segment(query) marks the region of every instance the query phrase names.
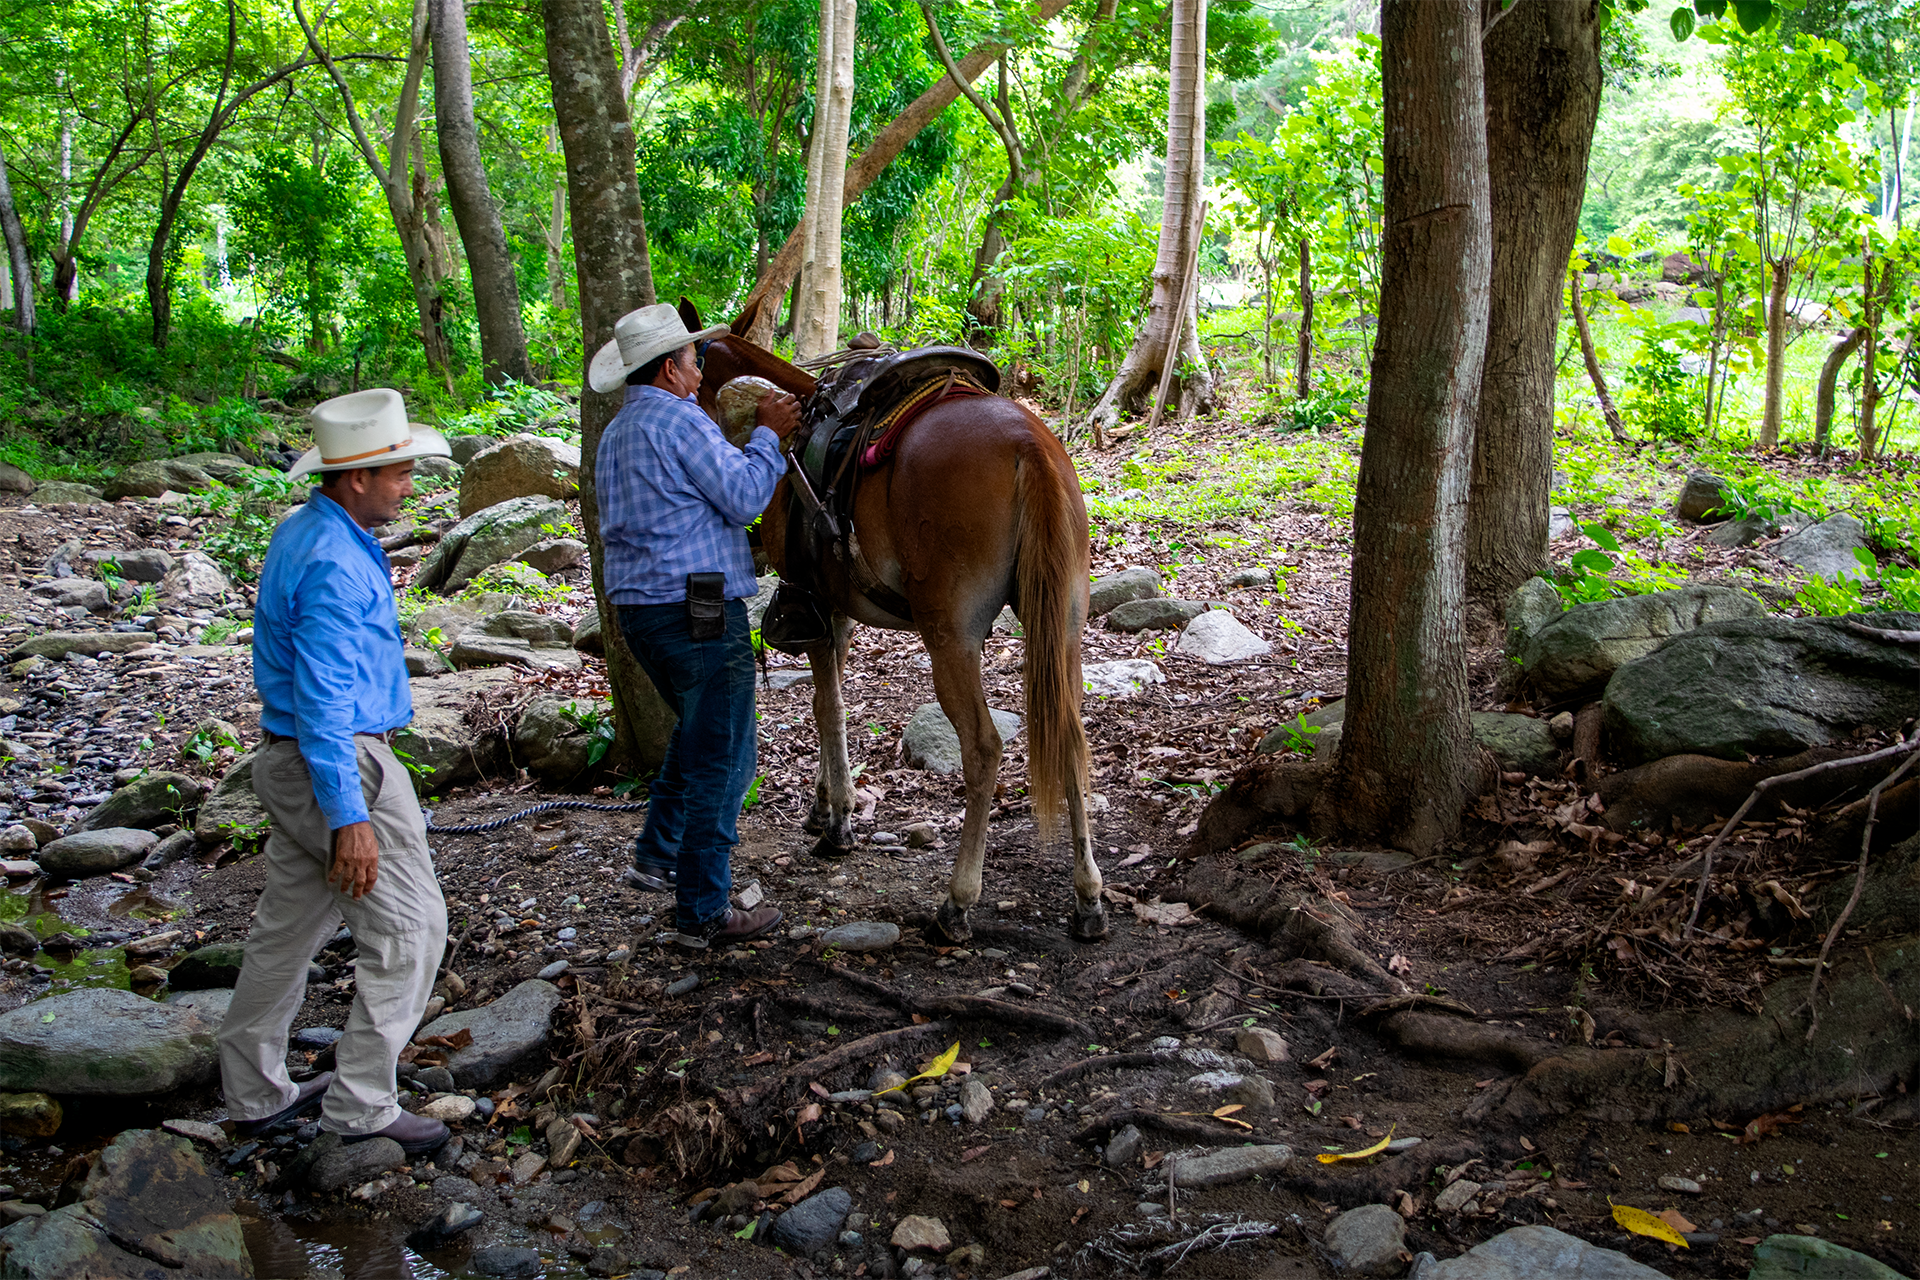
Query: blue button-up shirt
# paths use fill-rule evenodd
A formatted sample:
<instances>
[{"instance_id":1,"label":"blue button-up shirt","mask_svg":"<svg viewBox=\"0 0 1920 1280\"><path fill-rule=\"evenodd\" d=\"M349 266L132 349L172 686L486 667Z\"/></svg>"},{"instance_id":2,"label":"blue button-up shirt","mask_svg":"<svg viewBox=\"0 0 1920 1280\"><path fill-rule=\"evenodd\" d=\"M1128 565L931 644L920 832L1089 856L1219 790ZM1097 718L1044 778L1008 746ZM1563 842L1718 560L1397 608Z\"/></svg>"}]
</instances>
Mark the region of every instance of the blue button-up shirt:
<instances>
[{"instance_id":1,"label":"blue button-up shirt","mask_svg":"<svg viewBox=\"0 0 1920 1280\"><path fill-rule=\"evenodd\" d=\"M257 592L253 648L254 678L263 706L259 721L268 732L295 738L312 776L315 796L332 830L368 820L353 740L356 733L380 733L409 723L413 712L389 564L377 541L338 504L315 488L304 506L283 521L272 537Z\"/></svg>"},{"instance_id":2,"label":"blue button-up shirt","mask_svg":"<svg viewBox=\"0 0 1920 1280\"><path fill-rule=\"evenodd\" d=\"M757 426L743 451L732 445L696 403L652 386L627 386L624 406L605 430L598 445L594 483L598 494L606 592L616 605L667 604L686 600L686 575L697 572L724 572L727 597L748 598L756 594L752 555L744 528L765 509L785 468L776 433Z\"/></svg>"}]
</instances>

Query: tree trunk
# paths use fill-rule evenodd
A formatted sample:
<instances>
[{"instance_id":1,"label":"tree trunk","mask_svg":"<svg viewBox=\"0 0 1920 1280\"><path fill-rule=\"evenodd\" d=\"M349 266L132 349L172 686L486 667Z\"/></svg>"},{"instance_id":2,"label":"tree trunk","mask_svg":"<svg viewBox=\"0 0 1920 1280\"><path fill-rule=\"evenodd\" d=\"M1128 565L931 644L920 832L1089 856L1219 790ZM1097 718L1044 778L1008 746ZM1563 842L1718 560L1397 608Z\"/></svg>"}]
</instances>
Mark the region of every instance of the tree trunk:
<instances>
[{"instance_id":1,"label":"tree trunk","mask_svg":"<svg viewBox=\"0 0 1920 1280\"><path fill-rule=\"evenodd\" d=\"M810 359L838 350L843 288L841 246L853 77L856 0L821 0L819 49L812 142L808 158L807 204L802 224L807 228L807 250L803 258L799 311L795 318L795 358Z\"/></svg>"},{"instance_id":2,"label":"tree trunk","mask_svg":"<svg viewBox=\"0 0 1920 1280\"><path fill-rule=\"evenodd\" d=\"M227 101L238 43L238 20L235 0L228 0L226 45L222 75L212 108L194 146L171 184L163 184L159 214L149 248L146 278L146 291L150 309L152 343L156 349L165 349L170 336L172 275L168 262L172 234L179 208L197 168L232 115Z\"/></svg>"},{"instance_id":3,"label":"tree trunk","mask_svg":"<svg viewBox=\"0 0 1920 1280\"><path fill-rule=\"evenodd\" d=\"M1206 0L1173 0L1167 145L1163 210L1149 311L1122 366L1090 414L1110 429L1123 411L1136 413L1157 383L1170 352L1196 370L1182 388L1181 405L1197 411L1211 400L1211 379L1198 344L1196 316L1182 295L1199 242L1196 232L1201 210L1204 165Z\"/></svg>"},{"instance_id":4,"label":"tree trunk","mask_svg":"<svg viewBox=\"0 0 1920 1280\"><path fill-rule=\"evenodd\" d=\"M563 174L556 178L553 188L550 221L545 237L546 249L546 267L552 308L558 313L568 308L563 253L567 229L566 212L566 180ZM556 133L554 143L558 142Z\"/></svg>"},{"instance_id":5,"label":"tree trunk","mask_svg":"<svg viewBox=\"0 0 1920 1280\"><path fill-rule=\"evenodd\" d=\"M1791 260L1768 264L1770 279L1767 306L1767 363L1763 415L1757 445L1762 448L1776 448L1779 444L1784 398L1785 353L1788 321L1786 305L1792 267Z\"/></svg>"},{"instance_id":6,"label":"tree trunk","mask_svg":"<svg viewBox=\"0 0 1920 1280\"><path fill-rule=\"evenodd\" d=\"M495 386L509 379L523 383L532 381L521 317L515 265L507 250L499 208L492 197L481 155L474 114L469 45L464 0L430 0L437 135L448 195L469 265L485 380Z\"/></svg>"},{"instance_id":7,"label":"tree trunk","mask_svg":"<svg viewBox=\"0 0 1920 1280\"><path fill-rule=\"evenodd\" d=\"M32 270L23 227L17 212L6 167L4 151L0 149L0 235L4 240L13 283L13 324L25 335L32 335L37 327Z\"/></svg>"},{"instance_id":8,"label":"tree trunk","mask_svg":"<svg viewBox=\"0 0 1920 1280\"><path fill-rule=\"evenodd\" d=\"M952 76L944 73L875 135L864 151L847 165L841 208L854 203L892 160L897 157L916 136L960 96L961 89ZM778 299L795 284L804 252L806 225L803 219L768 263L742 306L741 315L754 311L754 320L745 337L762 347L770 344L778 318ZM986 41L972 49L957 65L969 84L1011 48L1010 42ZM1071 0L1039 0L1036 19L1043 24L1062 12Z\"/></svg>"},{"instance_id":9,"label":"tree trunk","mask_svg":"<svg viewBox=\"0 0 1920 1280\"><path fill-rule=\"evenodd\" d=\"M1486 361L1475 433L1467 530L1467 585L1470 601L1497 612L1511 591L1548 566L1556 342L1563 284L1575 237L1601 90L1597 11L1593 0L1529 0L1502 14L1484 49L1493 249ZM1483 0L1483 23L1501 13L1501 0Z\"/></svg>"},{"instance_id":10,"label":"tree trunk","mask_svg":"<svg viewBox=\"0 0 1920 1280\"><path fill-rule=\"evenodd\" d=\"M1828 443L1835 406L1837 379L1846 362L1867 338L1869 330L1865 324L1853 329L1833 347L1823 364L1817 383L1814 445L1823 452Z\"/></svg>"},{"instance_id":11,"label":"tree trunk","mask_svg":"<svg viewBox=\"0 0 1920 1280\"><path fill-rule=\"evenodd\" d=\"M1387 0L1382 9L1385 128L1385 211L1380 319L1355 510L1346 717L1334 776L1321 792L1315 815L1332 828L1426 854L1457 831L1464 803L1476 790L1481 775L1469 730L1463 613L1465 525L1472 437L1486 347L1492 236L1478 0Z\"/></svg>"},{"instance_id":12,"label":"tree trunk","mask_svg":"<svg viewBox=\"0 0 1920 1280\"><path fill-rule=\"evenodd\" d=\"M635 161L635 141L600 0L542 0L546 48L555 115L565 156L585 361L609 340L618 317L653 302L652 280L647 270ZM673 717L625 645L613 606L606 599L595 471L599 438L623 402L622 393L597 394L585 386L583 363L581 410L582 449L581 516L589 545L592 580L599 613L618 730L611 765L630 771L658 766L674 724Z\"/></svg>"},{"instance_id":13,"label":"tree trunk","mask_svg":"<svg viewBox=\"0 0 1920 1280\"><path fill-rule=\"evenodd\" d=\"M1578 271L1570 272L1569 288L1571 309L1574 315L1585 367L1602 411L1603 418L1614 441L1624 443L1628 440L1621 418L1608 390L1598 358L1584 302L1584 288Z\"/></svg>"},{"instance_id":14,"label":"tree trunk","mask_svg":"<svg viewBox=\"0 0 1920 1280\"><path fill-rule=\"evenodd\" d=\"M1311 361L1313 345L1313 303L1310 238L1302 235L1299 242L1299 276L1298 287L1301 310L1295 365L1295 390L1297 398L1304 399L1311 393Z\"/></svg>"}]
</instances>

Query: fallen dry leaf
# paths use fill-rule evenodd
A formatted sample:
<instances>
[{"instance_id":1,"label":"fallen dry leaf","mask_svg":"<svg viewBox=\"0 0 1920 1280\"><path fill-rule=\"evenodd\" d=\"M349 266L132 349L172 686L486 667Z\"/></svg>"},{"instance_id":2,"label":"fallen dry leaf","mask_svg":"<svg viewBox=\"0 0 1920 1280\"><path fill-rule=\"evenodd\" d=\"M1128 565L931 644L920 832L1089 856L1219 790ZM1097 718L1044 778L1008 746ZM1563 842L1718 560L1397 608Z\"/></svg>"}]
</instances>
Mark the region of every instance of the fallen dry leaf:
<instances>
[{"instance_id":1,"label":"fallen dry leaf","mask_svg":"<svg viewBox=\"0 0 1920 1280\"><path fill-rule=\"evenodd\" d=\"M1412 965L1404 955L1396 953L1390 957L1387 966L1389 972L1398 975L1406 975L1412 973Z\"/></svg>"},{"instance_id":2,"label":"fallen dry leaf","mask_svg":"<svg viewBox=\"0 0 1920 1280\"><path fill-rule=\"evenodd\" d=\"M826 1171L824 1167L817 1170L785 1192L780 1198L780 1203L791 1206L797 1203L811 1193L824 1177Z\"/></svg>"},{"instance_id":3,"label":"fallen dry leaf","mask_svg":"<svg viewBox=\"0 0 1920 1280\"><path fill-rule=\"evenodd\" d=\"M895 1153L894 1149L890 1149L879 1159L868 1163L870 1167L880 1168L886 1167L892 1164L895 1157Z\"/></svg>"},{"instance_id":4,"label":"fallen dry leaf","mask_svg":"<svg viewBox=\"0 0 1920 1280\"><path fill-rule=\"evenodd\" d=\"M1316 1070L1324 1072L1329 1069L1339 1055L1339 1050L1337 1046L1331 1046L1314 1058L1309 1060L1307 1065Z\"/></svg>"},{"instance_id":5,"label":"fallen dry leaf","mask_svg":"<svg viewBox=\"0 0 1920 1280\"><path fill-rule=\"evenodd\" d=\"M774 1057L773 1053L769 1051L761 1051L742 1059L740 1066L748 1067L764 1065L773 1061Z\"/></svg>"},{"instance_id":6,"label":"fallen dry leaf","mask_svg":"<svg viewBox=\"0 0 1920 1280\"><path fill-rule=\"evenodd\" d=\"M960 1159L962 1163L969 1162L988 1152L991 1148L990 1143L962 1151Z\"/></svg>"},{"instance_id":7,"label":"fallen dry leaf","mask_svg":"<svg viewBox=\"0 0 1920 1280\"><path fill-rule=\"evenodd\" d=\"M1654 1215L1682 1234L1698 1231L1697 1226L1682 1215L1677 1209L1668 1208Z\"/></svg>"}]
</instances>

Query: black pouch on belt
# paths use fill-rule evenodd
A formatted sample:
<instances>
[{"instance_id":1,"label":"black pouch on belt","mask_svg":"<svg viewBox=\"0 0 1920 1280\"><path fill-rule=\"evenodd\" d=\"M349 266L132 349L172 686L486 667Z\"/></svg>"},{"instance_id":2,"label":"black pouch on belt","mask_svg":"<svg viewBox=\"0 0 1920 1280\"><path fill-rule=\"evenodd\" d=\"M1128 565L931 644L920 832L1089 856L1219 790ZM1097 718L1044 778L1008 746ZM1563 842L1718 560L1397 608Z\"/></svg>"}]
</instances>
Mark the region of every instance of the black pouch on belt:
<instances>
[{"instance_id":1,"label":"black pouch on belt","mask_svg":"<svg viewBox=\"0 0 1920 1280\"><path fill-rule=\"evenodd\" d=\"M689 639L702 641L720 639L725 633L725 574L717 572L689 573L686 578L686 603Z\"/></svg>"}]
</instances>

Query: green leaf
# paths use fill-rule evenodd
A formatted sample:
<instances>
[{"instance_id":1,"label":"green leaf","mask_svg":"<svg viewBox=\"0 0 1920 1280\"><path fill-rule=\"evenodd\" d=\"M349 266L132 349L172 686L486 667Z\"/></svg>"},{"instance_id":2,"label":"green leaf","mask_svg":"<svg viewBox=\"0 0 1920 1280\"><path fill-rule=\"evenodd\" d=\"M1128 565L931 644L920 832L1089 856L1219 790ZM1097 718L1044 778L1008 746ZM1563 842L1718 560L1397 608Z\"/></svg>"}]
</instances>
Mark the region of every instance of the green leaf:
<instances>
[{"instance_id":1,"label":"green leaf","mask_svg":"<svg viewBox=\"0 0 1920 1280\"><path fill-rule=\"evenodd\" d=\"M1609 252L1622 257L1629 256L1633 251L1631 242L1617 234L1610 234L1607 239L1607 247Z\"/></svg>"},{"instance_id":2,"label":"green leaf","mask_svg":"<svg viewBox=\"0 0 1920 1280\"><path fill-rule=\"evenodd\" d=\"M1670 17L1669 23L1675 41L1685 41L1691 37L1696 27L1696 18L1689 8L1683 6L1675 9Z\"/></svg>"},{"instance_id":3,"label":"green leaf","mask_svg":"<svg viewBox=\"0 0 1920 1280\"><path fill-rule=\"evenodd\" d=\"M1734 0L1736 20L1744 32L1751 35L1761 30L1773 17L1775 10L1771 0Z\"/></svg>"},{"instance_id":4,"label":"green leaf","mask_svg":"<svg viewBox=\"0 0 1920 1280\"><path fill-rule=\"evenodd\" d=\"M1616 537L1603 525L1596 523L1582 525L1582 532L1599 546L1610 552L1619 553L1622 548Z\"/></svg>"}]
</instances>

